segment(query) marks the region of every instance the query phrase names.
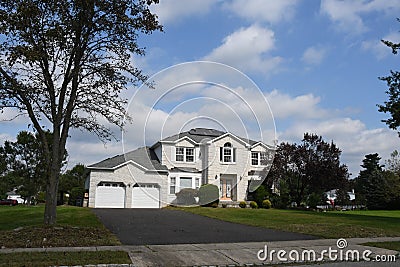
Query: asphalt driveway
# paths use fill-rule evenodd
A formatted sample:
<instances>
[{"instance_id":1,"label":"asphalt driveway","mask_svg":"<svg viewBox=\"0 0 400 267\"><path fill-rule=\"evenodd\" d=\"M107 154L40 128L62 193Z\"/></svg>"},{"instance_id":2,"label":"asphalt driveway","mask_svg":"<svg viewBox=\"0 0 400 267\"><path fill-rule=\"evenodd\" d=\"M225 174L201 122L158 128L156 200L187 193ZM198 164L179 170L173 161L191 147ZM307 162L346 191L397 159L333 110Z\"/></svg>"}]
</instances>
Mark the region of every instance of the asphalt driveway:
<instances>
[{"instance_id":1,"label":"asphalt driveway","mask_svg":"<svg viewBox=\"0 0 400 267\"><path fill-rule=\"evenodd\" d=\"M214 243L255 242L302 240L315 239L316 237L307 235L274 230L250 226L227 222L181 211L164 209L91 209L106 227L118 237L122 244L127 245L149 245Z\"/></svg>"}]
</instances>

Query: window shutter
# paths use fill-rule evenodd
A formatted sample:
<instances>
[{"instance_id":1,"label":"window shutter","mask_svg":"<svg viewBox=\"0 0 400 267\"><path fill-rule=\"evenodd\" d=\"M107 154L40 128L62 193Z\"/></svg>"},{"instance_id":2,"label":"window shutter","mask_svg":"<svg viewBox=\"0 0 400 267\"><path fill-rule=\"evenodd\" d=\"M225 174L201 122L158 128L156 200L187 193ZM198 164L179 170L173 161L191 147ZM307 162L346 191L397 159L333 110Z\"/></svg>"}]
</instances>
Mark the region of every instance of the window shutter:
<instances>
[{"instance_id":1,"label":"window shutter","mask_svg":"<svg viewBox=\"0 0 400 267\"><path fill-rule=\"evenodd\" d=\"M222 163L223 159L223 149L224 148L220 147L220 160Z\"/></svg>"},{"instance_id":2,"label":"window shutter","mask_svg":"<svg viewBox=\"0 0 400 267\"><path fill-rule=\"evenodd\" d=\"M233 148L233 162L236 162L236 148Z\"/></svg>"}]
</instances>

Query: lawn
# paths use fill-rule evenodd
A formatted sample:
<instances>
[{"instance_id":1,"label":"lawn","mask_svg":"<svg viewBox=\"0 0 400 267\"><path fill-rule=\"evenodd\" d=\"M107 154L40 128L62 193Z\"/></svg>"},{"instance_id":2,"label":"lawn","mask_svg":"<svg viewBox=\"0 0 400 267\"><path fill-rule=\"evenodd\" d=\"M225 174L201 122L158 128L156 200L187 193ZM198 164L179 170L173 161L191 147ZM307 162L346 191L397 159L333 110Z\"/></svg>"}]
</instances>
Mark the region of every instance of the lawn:
<instances>
[{"instance_id":1,"label":"lawn","mask_svg":"<svg viewBox=\"0 0 400 267\"><path fill-rule=\"evenodd\" d=\"M376 247L388 249L398 251L400 252L400 241L395 241L393 242L369 242L364 244L364 245Z\"/></svg>"},{"instance_id":2,"label":"lawn","mask_svg":"<svg viewBox=\"0 0 400 267\"><path fill-rule=\"evenodd\" d=\"M400 211L361 211L327 212L301 211L300 210L258 209L222 208L212 208L196 207L194 208L176 208L178 209L193 213L218 219L231 222L280 230L302 233L324 238L341 238L364 237L400 236Z\"/></svg>"},{"instance_id":3,"label":"lawn","mask_svg":"<svg viewBox=\"0 0 400 267\"><path fill-rule=\"evenodd\" d=\"M22 253L0 254L0 267L11 267L28 266L32 267L53 266L75 266L80 265L80 266L92 264L132 264L127 252L119 251L106 251L86 252L82 251L80 252L36 252Z\"/></svg>"},{"instance_id":4,"label":"lawn","mask_svg":"<svg viewBox=\"0 0 400 267\"><path fill-rule=\"evenodd\" d=\"M0 247L12 248L15 247L53 247L78 246L120 245L118 239L105 228L94 214L87 208L67 206L61 206L57 208L57 225L53 226L44 226L43 222L44 206L18 206L12 207L4 206L0 206Z\"/></svg>"}]
</instances>

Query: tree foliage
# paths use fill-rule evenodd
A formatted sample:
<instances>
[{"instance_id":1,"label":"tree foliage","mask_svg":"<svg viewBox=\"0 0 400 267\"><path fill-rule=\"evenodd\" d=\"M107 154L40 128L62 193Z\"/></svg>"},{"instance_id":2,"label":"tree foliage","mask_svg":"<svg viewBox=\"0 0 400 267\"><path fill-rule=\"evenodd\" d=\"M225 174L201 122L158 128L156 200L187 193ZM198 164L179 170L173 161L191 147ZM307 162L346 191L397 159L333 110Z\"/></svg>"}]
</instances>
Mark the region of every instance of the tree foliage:
<instances>
[{"instance_id":1,"label":"tree foliage","mask_svg":"<svg viewBox=\"0 0 400 267\"><path fill-rule=\"evenodd\" d=\"M388 87L386 93L389 99L383 103L385 105L378 104L378 111L381 112L390 114L390 118L381 121L386 123L390 129L397 130L399 135L400 137L400 132L398 129L400 126L400 71L391 70L389 76L379 77L380 80L385 81ZM391 48L393 54L397 54L400 47L400 43L394 43L390 41L386 40L381 40L383 44ZM398 18L398 22L400 22L400 19Z\"/></svg>"},{"instance_id":2,"label":"tree foliage","mask_svg":"<svg viewBox=\"0 0 400 267\"><path fill-rule=\"evenodd\" d=\"M370 209L396 209L400 208L400 176L396 173L390 170L383 170L384 166L379 163L381 159L377 153L366 155L361 166L364 168L360 173L355 182L356 192L356 200L361 204L365 204Z\"/></svg>"},{"instance_id":3,"label":"tree foliage","mask_svg":"<svg viewBox=\"0 0 400 267\"><path fill-rule=\"evenodd\" d=\"M3 190L11 191L12 190L17 189L17 193L21 195L29 204L31 197L36 196L38 192L45 189L46 179L46 163L41 142L39 136L27 131L22 131L17 136L16 142L6 141L0 149L0 155L5 166L5 170L1 176L2 185ZM51 133L46 132L47 139L50 140L52 137Z\"/></svg>"},{"instance_id":4,"label":"tree foliage","mask_svg":"<svg viewBox=\"0 0 400 267\"><path fill-rule=\"evenodd\" d=\"M159 0L46 0L42 1L26 0L0 1L0 33L2 37L0 41L0 109L15 108L22 114L27 115L42 141L47 165L46 206L44 220L45 224L54 224L56 220L56 208L57 190L62 160L70 128L80 128L96 134L104 140L109 140L113 133L102 123L105 121L122 128L125 114L125 100L120 98L120 93L130 85L145 81L146 77L133 64L133 55L144 55L144 49L138 46L137 39L139 34L149 34L157 30L162 30L155 15L150 12L149 6ZM52 140L47 140L45 132L47 127L53 134Z\"/></svg>"},{"instance_id":5,"label":"tree foliage","mask_svg":"<svg viewBox=\"0 0 400 267\"><path fill-rule=\"evenodd\" d=\"M323 192L333 189L343 188L347 185L348 173L347 166L340 163L340 159L341 151L333 142L329 143L323 140L321 136L306 133L300 144L281 143L278 147L275 156L274 163L267 179L267 183L283 184L288 195L291 202L295 202L299 206L303 202L307 200L307 196L313 193L317 194L321 196Z\"/></svg>"},{"instance_id":6,"label":"tree foliage","mask_svg":"<svg viewBox=\"0 0 400 267\"><path fill-rule=\"evenodd\" d=\"M68 200L68 204L75 205L77 198L83 198L85 182L86 179L89 174L89 170L82 164L76 164L72 169L68 170L63 174L61 175L58 189L60 197L60 203L63 204L65 199L63 199L64 193L68 193L70 196ZM78 195L74 194L74 193L78 192Z\"/></svg>"}]
</instances>

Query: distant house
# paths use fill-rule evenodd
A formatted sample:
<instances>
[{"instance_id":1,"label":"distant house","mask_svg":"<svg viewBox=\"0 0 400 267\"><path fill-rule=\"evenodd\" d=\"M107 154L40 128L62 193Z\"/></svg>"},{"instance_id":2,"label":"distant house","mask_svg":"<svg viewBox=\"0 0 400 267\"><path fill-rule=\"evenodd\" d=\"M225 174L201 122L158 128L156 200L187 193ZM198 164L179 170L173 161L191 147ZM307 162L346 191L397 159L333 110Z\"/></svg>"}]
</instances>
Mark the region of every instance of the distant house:
<instances>
[{"instance_id":1,"label":"distant house","mask_svg":"<svg viewBox=\"0 0 400 267\"><path fill-rule=\"evenodd\" d=\"M177 202L176 195L182 188L190 188L197 189L203 184L214 184L218 186L220 194L220 201L237 201L246 200L250 181L263 179L262 174L268 160L272 161L273 155L273 147L264 143L243 138L231 133L205 128L196 128L166 138L159 141L150 147L142 147L128 153L109 158L89 166L90 171L89 180L89 207L102 208L160 208Z\"/></svg>"},{"instance_id":2,"label":"distant house","mask_svg":"<svg viewBox=\"0 0 400 267\"><path fill-rule=\"evenodd\" d=\"M327 201L328 205L329 204L335 203L335 202L337 198L337 193L338 189L335 189L325 192L325 194L328 200ZM351 201L355 200L355 193L353 189L351 192L347 192L348 197L349 195L349 200Z\"/></svg>"},{"instance_id":3,"label":"distant house","mask_svg":"<svg viewBox=\"0 0 400 267\"><path fill-rule=\"evenodd\" d=\"M14 191L11 191L6 193L7 197L7 199L13 199L18 201L18 204L23 204L25 202L23 198L22 198L20 194L19 194Z\"/></svg>"}]
</instances>

